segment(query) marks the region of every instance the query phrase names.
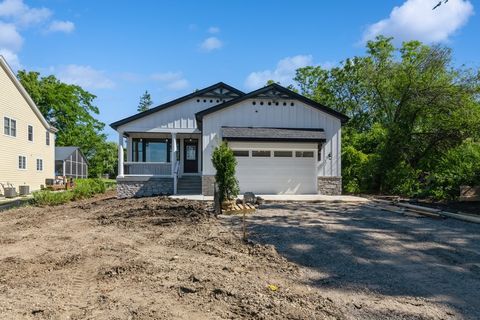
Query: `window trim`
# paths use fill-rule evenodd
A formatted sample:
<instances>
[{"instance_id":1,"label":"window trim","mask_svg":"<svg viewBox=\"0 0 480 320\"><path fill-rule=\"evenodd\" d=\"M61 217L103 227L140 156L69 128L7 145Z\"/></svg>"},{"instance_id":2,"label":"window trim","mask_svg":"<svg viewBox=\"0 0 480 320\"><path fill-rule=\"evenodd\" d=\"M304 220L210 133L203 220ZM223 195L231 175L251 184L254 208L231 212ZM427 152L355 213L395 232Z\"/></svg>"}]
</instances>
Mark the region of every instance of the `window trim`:
<instances>
[{"instance_id":1,"label":"window trim","mask_svg":"<svg viewBox=\"0 0 480 320\"><path fill-rule=\"evenodd\" d=\"M27 169L27 156L23 155L18 155L17 160L17 169L19 170L26 171ZM21 168L20 165L20 157L23 157L24 159L24 168Z\"/></svg>"},{"instance_id":2,"label":"window trim","mask_svg":"<svg viewBox=\"0 0 480 320\"><path fill-rule=\"evenodd\" d=\"M4 115L3 118L3 129L2 131L4 136L7 136L13 138L17 138L18 134L18 120L15 118ZM7 135L5 132L5 119L8 119L9 121L9 132ZM12 124L11 126L12 119L15 123L15 135L13 135L11 134L12 130Z\"/></svg>"},{"instance_id":3,"label":"window trim","mask_svg":"<svg viewBox=\"0 0 480 320\"><path fill-rule=\"evenodd\" d=\"M39 172L43 172L43 158L36 158L36 171ZM41 164L41 168L39 170L39 165L38 167L39 162L39 160Z\"/></svg>"},{"instance_id":4,"label":"window trim","mask_svg":"<svg viewBox=\"0 0 480 320\"><path fill-rule=\"evenodd\" d=\"M35 140L34 135L35 129L34 131L34 126L30 124L27 124L27 141L33 143L34 143ZM30 134L29 130L31 126L32 130L32 140L30 140Z\"/></svg>"}]
</instances>

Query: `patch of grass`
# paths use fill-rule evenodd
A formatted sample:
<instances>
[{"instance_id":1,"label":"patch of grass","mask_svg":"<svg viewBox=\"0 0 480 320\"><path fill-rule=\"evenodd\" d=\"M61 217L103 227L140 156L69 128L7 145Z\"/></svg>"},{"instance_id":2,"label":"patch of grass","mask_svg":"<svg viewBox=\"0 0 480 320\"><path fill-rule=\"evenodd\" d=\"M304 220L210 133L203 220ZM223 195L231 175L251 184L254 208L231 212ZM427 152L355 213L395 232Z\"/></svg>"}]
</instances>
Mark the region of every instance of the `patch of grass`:
<instances>
[{"instance_id":1,"label":"patch of grass","mask_svg":"<svg viewBox=\"0 0 480 320\"><path fill-rule=\"evenodd\" d=\"M33 204L40 206L52 206L64 204L70 201L80 200L92 197L97 194L105 193L109 185L111 189L114 184L105 181L101 179L76 179L75 182L75 187L73 190L65 191L57 191L57 192L46 190L38 191L33 193Z\"/></svg>"},{"instance_id":2,"label":"patch of grass","mask_svg":"<svg viewBox=\"0 0 480 320\"><path fill-rule=\"evenodd\" d=\"M73 193L69 191L57 191L57 192L46 190L33 192L33 204L40 206L51 206L64 204L72 200L73 196Z\"/></svg>"}]
</instances>

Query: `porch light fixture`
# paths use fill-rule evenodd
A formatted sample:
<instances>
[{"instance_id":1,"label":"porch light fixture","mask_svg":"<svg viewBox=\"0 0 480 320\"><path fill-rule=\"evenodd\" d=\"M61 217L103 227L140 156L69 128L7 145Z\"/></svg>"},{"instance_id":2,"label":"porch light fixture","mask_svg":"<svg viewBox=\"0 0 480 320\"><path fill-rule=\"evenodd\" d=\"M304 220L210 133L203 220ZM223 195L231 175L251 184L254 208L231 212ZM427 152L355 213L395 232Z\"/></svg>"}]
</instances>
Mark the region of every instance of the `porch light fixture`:
<instances>
[{"instance_id":1,"label":"porch light fixture","mask_svg":"<svg viewBox=\"0 0 480 320\"><path fill-rule=\"evenodd\" d=\"M332 160L332 155L330 152L327 157L329 159L327 160Z\"/></svg>"}]
</instances>

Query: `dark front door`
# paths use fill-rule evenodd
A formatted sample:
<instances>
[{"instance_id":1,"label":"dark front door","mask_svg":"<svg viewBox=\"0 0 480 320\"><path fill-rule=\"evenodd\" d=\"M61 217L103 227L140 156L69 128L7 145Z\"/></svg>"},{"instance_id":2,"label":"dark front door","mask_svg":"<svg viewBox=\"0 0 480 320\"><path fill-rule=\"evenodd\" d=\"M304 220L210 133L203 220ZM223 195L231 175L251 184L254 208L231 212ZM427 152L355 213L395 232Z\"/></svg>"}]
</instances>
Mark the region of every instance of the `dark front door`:
<instances>
[{"instance_id":1,"label":"dark front door","mask_svg":"<svg viewBox=\"0 0 480 320\"><path fill-rule=\"evenodd\" d=\"M184 173L197 173L198 171L198 140L192 139L187 139L185 140L184 141Z\"/></svg>"}]
</instances>

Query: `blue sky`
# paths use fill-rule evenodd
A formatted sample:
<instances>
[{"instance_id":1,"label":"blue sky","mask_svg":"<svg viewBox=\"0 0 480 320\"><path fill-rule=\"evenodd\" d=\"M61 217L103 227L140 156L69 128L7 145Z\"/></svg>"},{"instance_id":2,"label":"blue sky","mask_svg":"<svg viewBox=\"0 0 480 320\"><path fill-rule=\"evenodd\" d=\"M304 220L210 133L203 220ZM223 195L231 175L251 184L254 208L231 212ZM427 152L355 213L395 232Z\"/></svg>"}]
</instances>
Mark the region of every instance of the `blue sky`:
<instances>
[{"instance_id":1,"label":"blue sky","mask_svg":"<svg viewBox=\"0 0 480 320\"><path fill-rule=\"evenodd\" d=\"M442 43L454 48L455 64L464 64L478 68L480 64L478 34L480 30L480 23L475 11L480 4L475 0L450 0L435 10L430 10L439 0L357 1L252 1L142 1L0 0L0 54L4 55L13 68L40 71L43 75L54 74L65 82L78 84L97 95L96 103L100 109L99 119L107 124L135 113L139 98L145 90L149 90L156 105L220 81L225 82L247 92L262 85L269 79L275 79L285 85L290 84L295 68L307 65L333 66L347 57L364 54L364 41L380 33L397 37L398 41L416 39L429 43ZM107 125L106 130L111 140L116 140L116 135Z\"/></svg>"}]
</instances>

